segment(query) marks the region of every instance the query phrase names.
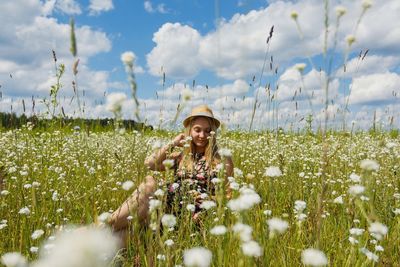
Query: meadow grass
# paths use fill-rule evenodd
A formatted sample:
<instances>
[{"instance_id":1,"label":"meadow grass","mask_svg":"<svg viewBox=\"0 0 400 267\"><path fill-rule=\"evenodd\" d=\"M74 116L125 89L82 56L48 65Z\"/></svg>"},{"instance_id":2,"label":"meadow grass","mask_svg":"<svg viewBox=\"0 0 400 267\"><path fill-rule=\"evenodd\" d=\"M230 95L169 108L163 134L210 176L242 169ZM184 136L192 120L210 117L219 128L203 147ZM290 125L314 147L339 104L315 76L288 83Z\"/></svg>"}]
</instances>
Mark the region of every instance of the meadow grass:
<instances>
[{"instance_id":1,"label":"meadow grass","mask_svg":"<svg viewBox=\"0 0 400 267\"><path fill-rule=\"evenodd\" d=\"M182 264L182 256L185 249L198 246L205 247L213 253L212 266L301 266L301 253L305 248L315 247L324 252L331 266L395 266L400 264L400 211L399 173L400 169L399 137L384 132L374 133L363 132L348 134L341 132L329 132L324 139L321 134L272 132L223 132L218 138L219 146L230 150L236 167L234 181L241 188L253 188L262 200L250 209L234 213L227 205L228 199L220 198L217 206L203 212L201 224L195 224L184 207L173 229L160 229L159 225L164 209L160 206L152 216L158 226L155 231L148 227L140 227L133 213L131 236L126 250L121 250L115 260L115 265L129 266L139 263L143 266L171 266ZM30 252L32 247L40 247L43 241L65 225L74 224L78 225L96 223L101 213L114 211L131 193L135 187L126 192L121 185L130 179L138 186L147 174L154 174L159 183L159 188L165 191L165 183L172 180L172 172L156 173L147 170L143 163L145 158L161 143L166 143L174 136L175 132L105 132L101 133L69 130L36 131L25 128L0 132L0 154L3 180L1 185L0 210L1 231L0 254L17 250L33 261L38 254ZM241 247L243 242L232 229L237 222L249 225L252 229L251 239L257 242L262 250L262 256L254 257L245 255ZM266 220L276 217L288 222L288 229L282 233L272 236ZM370 224L377 221L387 226L389 232L380 240L370 232ZM306 208L302 212L307 217L299 223L294 207L296 199L306 202ZM374 160L380 166L378 171L368 171L360 167L360 162L366 159ZM326 191L322 213L318 209L323 176L325 177ZM270 177L265 175L266 167L277 166L282 172L282 176ZM351 195L348 190L354 183L365 186L365 191L358 195ZM360 236L352 236L359 242L353 245L349 240L351 227L365 230ZM211 235L210 230L217 225L225 225L228 231L222 235ZM368 259L365 253L359 252L362 247L379 257L377 262ZM330 146L326 162L322 162L324 143ZM44 235L37 239L30 237L38 229L44 230ZM361 182L355 182L349 177L353 173L361 177ZM232 191L234 200L240 195L238 188ZM25 206L31 212L25 215L20 212ZM168 246L164 243L170 238L174 245ZM316 226L317 220L321 220L320 232ZM165 206L165 197L158 197ZM341 196L343 204L337 199Z\"/></svg>"}]
</instances>

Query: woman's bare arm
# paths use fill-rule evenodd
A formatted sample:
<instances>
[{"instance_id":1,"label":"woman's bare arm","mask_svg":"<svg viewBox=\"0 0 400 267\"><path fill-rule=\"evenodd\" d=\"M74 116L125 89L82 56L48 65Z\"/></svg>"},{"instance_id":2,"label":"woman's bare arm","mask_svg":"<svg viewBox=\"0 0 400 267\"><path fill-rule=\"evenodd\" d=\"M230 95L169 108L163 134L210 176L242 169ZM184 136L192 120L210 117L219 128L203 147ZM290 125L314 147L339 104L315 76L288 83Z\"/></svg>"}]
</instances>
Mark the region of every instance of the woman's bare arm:
<instances>
[{"instance_id":1,"label":"woman's bare arm","mask_svg":"<svg viewBox=\"0 0 400 267\"><path fill-rule=\"evenodd\" d=\"M175 137L173 141L164 146L159 150L154 153L145 159L145 164L150 170L157 171L165 171L165 165L164 167L163 162L167 157L167 155L171 153L172 149L177 146L182 146L182 142L185 138L184 134L180 134Z\"/></svg>"}]
</instances>

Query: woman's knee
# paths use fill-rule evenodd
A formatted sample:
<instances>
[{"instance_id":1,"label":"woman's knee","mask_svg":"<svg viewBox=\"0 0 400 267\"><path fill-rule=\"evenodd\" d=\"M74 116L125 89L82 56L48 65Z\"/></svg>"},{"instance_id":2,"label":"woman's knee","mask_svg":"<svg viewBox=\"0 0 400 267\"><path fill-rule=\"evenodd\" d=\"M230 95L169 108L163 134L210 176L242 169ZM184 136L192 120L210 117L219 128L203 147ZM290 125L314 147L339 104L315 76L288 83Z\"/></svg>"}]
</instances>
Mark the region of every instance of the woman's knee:
<instances>
[{"instance_id":1,"label":"woman's knee","mask_svg":"<svg viewBox=\"0 0 400 267\"><path fill-rule=\"evenodd\" d=\"M156 187L156 181L154 177L149 175L145 177L145 183L144 185L146 189L146 192L151 193L155 191Z\"/></svg>"}]
</instances>

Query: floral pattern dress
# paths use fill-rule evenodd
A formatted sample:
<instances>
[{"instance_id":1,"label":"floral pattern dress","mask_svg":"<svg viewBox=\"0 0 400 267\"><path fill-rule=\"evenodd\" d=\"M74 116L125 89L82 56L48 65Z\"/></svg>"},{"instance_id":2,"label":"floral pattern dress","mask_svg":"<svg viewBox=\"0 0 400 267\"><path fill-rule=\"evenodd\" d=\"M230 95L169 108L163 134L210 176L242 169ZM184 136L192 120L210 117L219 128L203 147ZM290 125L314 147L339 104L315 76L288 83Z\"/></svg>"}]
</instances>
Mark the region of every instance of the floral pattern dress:
<instances>
[{"instance_id":1,"label":"floral pattern dress","mask_svg":"<svg viewBox=\"0 0 400 267\"><path fill-rule=\"evenodd\" d=\"M212 183L212 179L217 177L217 172L214 170L210 170L203 153L194 153L194 165L193 172L186 172L182 169L178 169L177 164L175 164L175 176L174 183L167 185L167 211L171 213L178 214L184 205L190 204L194 204L195 207L194 214L198 213L201 209L200 206L204 199L212 199L215 193L214 183Z\"/></svg>"}]
</instances>

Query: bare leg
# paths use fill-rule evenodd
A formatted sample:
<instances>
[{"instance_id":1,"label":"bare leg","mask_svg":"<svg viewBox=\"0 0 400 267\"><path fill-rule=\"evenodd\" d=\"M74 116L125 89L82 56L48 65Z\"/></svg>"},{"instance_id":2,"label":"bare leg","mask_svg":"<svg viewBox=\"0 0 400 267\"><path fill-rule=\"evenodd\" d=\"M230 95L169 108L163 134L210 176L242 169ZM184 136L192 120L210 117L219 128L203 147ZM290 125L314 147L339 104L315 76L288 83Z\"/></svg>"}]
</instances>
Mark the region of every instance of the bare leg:
<instances>
[{"instance_id":1,"label":"bare leg","mask_svg":"<svg viewBox=\"0 0 400 267\"><path fill-rule=\"evenodd\" d=\"M155 179L151 176L146 176L145 181L139 185L139 186L125 202L112 214L111 218L110 223L114 231L118 231L128 227L129 223L127 219L128 216L136 213L140 223L146 223L148 220L149 198L153 195L156 185Z\"/></svg>"}]
</instances>

